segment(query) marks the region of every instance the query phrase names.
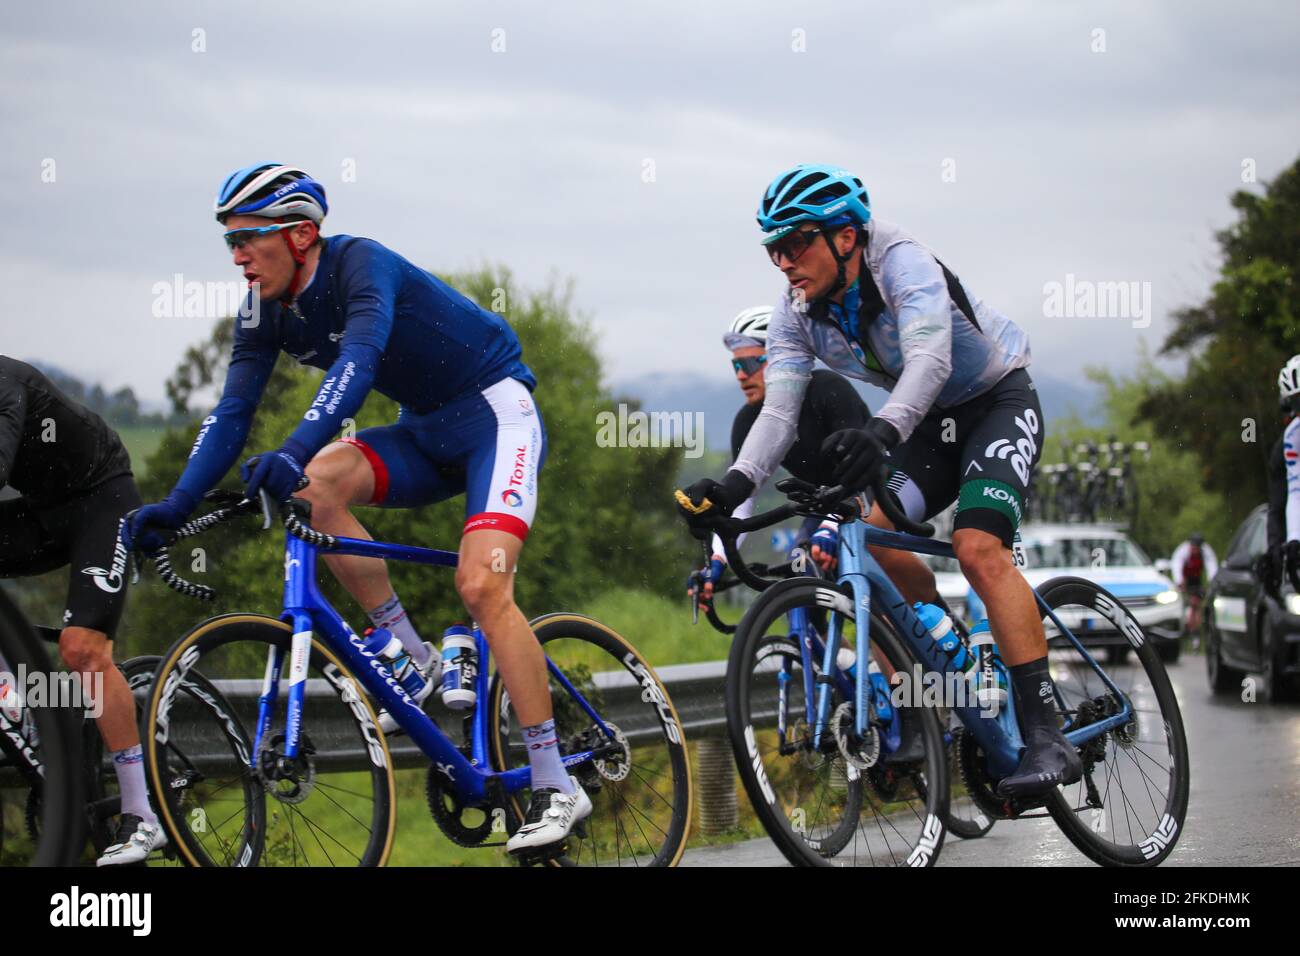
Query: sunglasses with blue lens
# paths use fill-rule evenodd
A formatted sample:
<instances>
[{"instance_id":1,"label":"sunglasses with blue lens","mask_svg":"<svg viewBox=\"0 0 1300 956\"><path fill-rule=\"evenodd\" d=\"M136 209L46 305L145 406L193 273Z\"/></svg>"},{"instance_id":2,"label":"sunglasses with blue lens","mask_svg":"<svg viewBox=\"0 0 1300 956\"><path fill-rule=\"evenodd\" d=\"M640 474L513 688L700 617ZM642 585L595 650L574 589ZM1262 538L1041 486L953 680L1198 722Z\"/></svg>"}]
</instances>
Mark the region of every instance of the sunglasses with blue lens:
<instances>
[{"instance_id":1,"label":"sunglasses with blue lens","mask_svg":"<svg viewBox=\"0 0 1300 956\"><path fill-rule=\"evenodd\" d=\"M300 221L274 224L261 227L253 227L234 229L222 234L229 251L243 248L251 240L257 237L274 233L285 229L304 224Z\"/></svg>"},{"instance_id":2,"label":"sunglasses with blue lens","mask_svg":"<svg viewBox=\"0 0 1300 956\"><path fill-rule=\"evenodd\" d=\"M766 361L766 354L746 357L740 358L733 358L732 363L734 371L742 373L747 378L751 376L761 368L763 367Z\"/></svg>"}]
</instances>

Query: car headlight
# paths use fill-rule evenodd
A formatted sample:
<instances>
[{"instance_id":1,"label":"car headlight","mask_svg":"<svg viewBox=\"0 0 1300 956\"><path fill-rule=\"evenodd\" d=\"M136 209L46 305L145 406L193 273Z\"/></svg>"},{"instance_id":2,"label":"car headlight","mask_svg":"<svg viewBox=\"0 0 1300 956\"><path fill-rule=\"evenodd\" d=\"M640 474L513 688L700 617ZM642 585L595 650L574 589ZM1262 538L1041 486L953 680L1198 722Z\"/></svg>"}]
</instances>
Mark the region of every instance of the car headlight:
<instances>
[{"instance_id":1,"label":"car headlight","mask_svg":"<svg viewBox=\"0 0 1300 956\"><path fill-rule=\"evenodd\" d=\"M1154 600L1159 604L1165 605L1174 603L1179 599L1179 595L1176 590L1170 589L1158 593L1154 596Z\"/></svg>"},{"instance_id":2,"label":"car headlight","mask_svg":"<svg viewBox=\"0 0 1300 956\"><path fill-rule=\"evenodd\" d=\"M1289 614L1300 616L1300 594L1293 593L1286 596L1286 607Z\"/></svg>"}]
</instances>

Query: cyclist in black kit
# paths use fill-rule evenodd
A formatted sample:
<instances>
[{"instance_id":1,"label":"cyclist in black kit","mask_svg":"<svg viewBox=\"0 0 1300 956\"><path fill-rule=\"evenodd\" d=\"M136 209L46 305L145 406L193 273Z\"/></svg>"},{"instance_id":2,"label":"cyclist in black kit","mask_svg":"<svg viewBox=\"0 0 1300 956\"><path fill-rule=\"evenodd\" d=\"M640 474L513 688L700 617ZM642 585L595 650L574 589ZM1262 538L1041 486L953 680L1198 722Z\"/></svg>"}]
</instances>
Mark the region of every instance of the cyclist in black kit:
<instances>
[{"instance_id":1,"label":"cyclist in black kit","mask_svg":"<svg viewBox=\"0 0 1300 956\"><path fill-rule=\"evenodd\" d=\"M825 438L842 429L864 427L871 414L863 401L845 377L826 370L815 370L798 419L797 438L780 464L794 477L818 485L833 485L832 464L820 454ZM768 324L773 310L769 307L756 307L740 312L722 338L725 345L732 353L733 369L746 400L734 418L731 436L733 458L738 455L750 430L762 409L765 396L764 368ZM795 548L803 548L824 570L831 570L837 552L838 528L835 522L807 518L795 536ZM712 600L713 588L727 566L721 543L715 535L710 565L693 573L688 581L688 595L699 587L703 604ZM751 497L736 508L734 516L742 519L754 513L755 497Z\"/></svg>"},{"instance_id":2,"label":"cyclist in black kit","mask_svg":"<svg viewBox=\"0 0 1300 956\"><path fill-rule=\"evenodd\" d=\"M72 565L59 648L71 671L103 676L98 727L113 760L121 792L122 810L116 842L98 861L98 866L139 862L167 842L148 801L133 697L124 678L112 662L112 638L123 611L129 558L118 537L119 520L142 503L132 475L129 457L119 437L100 417L67 397L40 371L22 362L0 355L0 488L7 484L22 496L0 501L0 577L32 576ZM94 692L100 684L93 675L85 684Z\"/></svg>"}]
</instances>

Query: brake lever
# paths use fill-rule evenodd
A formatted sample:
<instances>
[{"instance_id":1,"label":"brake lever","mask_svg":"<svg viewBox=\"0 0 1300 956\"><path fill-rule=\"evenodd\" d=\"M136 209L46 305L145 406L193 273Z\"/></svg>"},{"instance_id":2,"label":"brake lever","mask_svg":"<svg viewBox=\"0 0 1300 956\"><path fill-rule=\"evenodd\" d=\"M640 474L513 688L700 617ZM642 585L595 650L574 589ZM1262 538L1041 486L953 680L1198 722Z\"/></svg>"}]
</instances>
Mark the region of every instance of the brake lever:
<instances>
[{"instance_id":1,"label":"brake lever","mask_svg":"<svg viewBox=\"0 0 1300 956\"><path fill-rule=\"evenodd\" d=\"M259 501L261 512L263 517L262 530L269 530L272 526L275 503L269 494L265 489L259 489Z\"/></svg>"}]
</instances>

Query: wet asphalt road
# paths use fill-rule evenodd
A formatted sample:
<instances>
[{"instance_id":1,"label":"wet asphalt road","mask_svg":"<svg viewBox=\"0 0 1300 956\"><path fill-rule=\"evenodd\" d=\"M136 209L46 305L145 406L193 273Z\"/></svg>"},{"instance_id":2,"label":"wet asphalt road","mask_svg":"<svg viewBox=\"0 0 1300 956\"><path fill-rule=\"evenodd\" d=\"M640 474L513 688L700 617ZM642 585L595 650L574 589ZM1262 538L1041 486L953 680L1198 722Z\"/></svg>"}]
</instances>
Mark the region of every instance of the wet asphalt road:
<instances>
[{"instance_id":1,"label":"wet asphalt road","mask_svg":"<svg viewBox=\"0 0 1300 956\"><path fill-rule=\"evenodd\" d=\"M1186 728L1191 768L1190 802L1184 830L1166 866L1228 865L1235 866L1300 865L1300 704L1271 704L1260 688L1255 702L1244 702L1238 697L1214 697L1207 687L1202 656L1187 655L1169 668ZM939 866L1007 865L1011 866L1094 865L1067 840L1049 818L999 822L982 839L967 841L948 835L943 846ZM786 865L784 860L767 839L687 852L682 866L747 866Z\"/></svg>"}]
</instances>

